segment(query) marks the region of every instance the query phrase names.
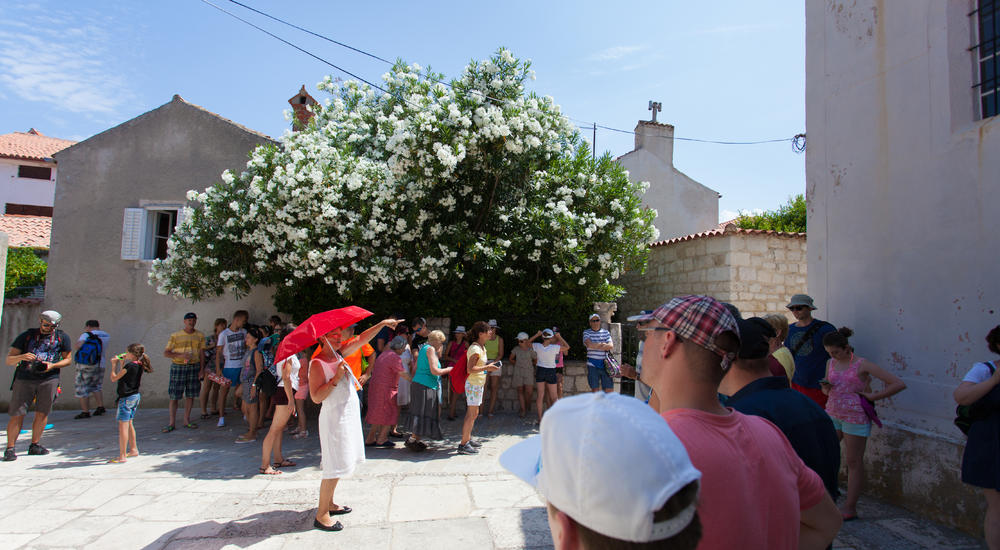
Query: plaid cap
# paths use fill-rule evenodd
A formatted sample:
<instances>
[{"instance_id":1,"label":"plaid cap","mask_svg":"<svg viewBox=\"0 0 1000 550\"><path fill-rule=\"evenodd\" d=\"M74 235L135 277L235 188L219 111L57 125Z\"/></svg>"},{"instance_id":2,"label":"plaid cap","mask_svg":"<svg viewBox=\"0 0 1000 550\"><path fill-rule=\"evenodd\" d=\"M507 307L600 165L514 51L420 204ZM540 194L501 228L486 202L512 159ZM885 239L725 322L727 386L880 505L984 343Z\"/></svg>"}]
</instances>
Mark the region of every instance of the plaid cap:
<instances>
[{"instance_id":1,"label":"plaid cap","mask_svg":"<svg viewBox=\"0 0 1000 550\"><path fill-rule=\"evenodd\" d=\"M722 357L722 369L727 370L736 356L737 349L728 351L717 346L716 338L727 331L734 333L738 341L740 333L736 320L726 306L710 296L698 295L677 296L648 315L642 315L640 320L656 320L675 331L681 337Z\"/></svg>"}]
</instances>

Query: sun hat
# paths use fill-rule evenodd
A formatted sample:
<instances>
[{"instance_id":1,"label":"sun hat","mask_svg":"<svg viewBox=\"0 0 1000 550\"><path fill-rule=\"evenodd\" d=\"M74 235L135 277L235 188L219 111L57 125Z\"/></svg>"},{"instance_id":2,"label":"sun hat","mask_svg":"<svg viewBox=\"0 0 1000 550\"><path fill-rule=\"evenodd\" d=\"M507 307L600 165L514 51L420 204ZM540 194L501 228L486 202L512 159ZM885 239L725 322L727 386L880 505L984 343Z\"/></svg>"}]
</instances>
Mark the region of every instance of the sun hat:
<instances>
[{"instance_id":1,"label":"sun hat","mask_svg":"<svg viewBox=\"0 0 1000 550\"><path fill-rule=\"evenodd\" d=\"M740 340L739 359L759 359L767 357L769 353L769 339L776 336L776 332L769 322L759 317L754 317L746 319L738 319L737 324L739 328Z\"/></svg>"},{"instance_id":2,"label":"sun hat","mask_svg":"<svg viewBox=\"0 0 1000 550\"><path fill-rule=\"evenodd\" d=\"M727 370L736 357L740 335L738 326L734 317L728 308L720 302L710 296L698 295L677 296L658 308L647 316L640 316L639 321L656 320L673 330L681 337L722 357L721 369ZM724 349L720 346L719 337L729 331L736 339L736 347L732 349Z\"/></svg>"},{"instance_id":3,"label":"sun hat","mask_svg":"<svg viewBox=\"0 0 1000 550\"><path fill-rule=\"evenodd\" d=\"M573 396L558 400L543 416L539 434L514 445L501 455L500 462L506 469L535 488L547 501L582 525L605 536L633 542L649 542L672 537L688 526L695 514L696 502L669 519L654 524L654 514L678 491L702 475L692 464L683 445L664 419L643 402L632 397L600 392Z\"/></svg>"},{"instance_id":4,"label":"sun hat","mask_svg":"<svg viewBox=\"0 0 1000 550\"><path fill-rule=\"evenodd\" d=\"M554 332L551 329L547 328L542 330L542 336L545 338L550 338L554 336Z\"/></svg>"},{"instance_id":5,"label":"sun hat","mask_svg":"<svg viewBox=\"0 0 1000 550\"><path fill-rule=\"evenodd\" d=\"M487 324L491 328L500 328L496 320L497 319L490 319Z\"/></svg>"},{"instance_id":6,"label":"sun hat","mask_svg":"<svg viewBox=\"0 0 1000 550\"><path fill-rule=\"evenodd\" d=\"M41 313L40 317L53 324L57 325L62 321L62 316L59 312L52 310L48 310Z\"/></svg>"},{"instance_id":7,"label":"sun hat","mask_svg":"<svg viewBox=\"0 0 1000 550\"><path fill-rule=\"evenodd\" d=\"M466 333L466 329L465 329L464 325L458 325L453 332L456 333Z\"/></svg>"},{"instance_id":8,"label":"sun hat","mask_svg":"<svg viewBox=\"0 0 1000 550\"><path fill-rule=\"evenodd\" d=\"M785 308L791 308L795 306L806 306L813 310L817 309L814 304L813 298L805 294L796 294L791 297L790 301Z\"/></svg>"},{"instance_id":9,"label":"sun hat","mask_svg":"<svg viewBox=\"0 0 1000 550\"><path fill-rule=\"evenodd\" d=\"M529 335L525 332L519 332L516 337L516 340L520 341L527 340L529 339Z\"/></svg>"}]
</instances>

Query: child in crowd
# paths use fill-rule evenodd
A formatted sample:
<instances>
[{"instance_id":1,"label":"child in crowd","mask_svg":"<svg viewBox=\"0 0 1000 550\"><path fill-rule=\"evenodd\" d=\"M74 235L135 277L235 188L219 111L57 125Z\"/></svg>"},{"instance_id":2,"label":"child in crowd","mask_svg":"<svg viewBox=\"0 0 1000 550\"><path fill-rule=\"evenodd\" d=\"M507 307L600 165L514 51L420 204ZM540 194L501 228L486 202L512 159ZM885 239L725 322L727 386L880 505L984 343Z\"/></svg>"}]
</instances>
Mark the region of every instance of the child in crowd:
<instances>
[{"instance_id":1,"label":"child in crowd","mask_svg":"<svg viewBox=\"0 0 1000 550\"><path fill-rule=\"evenodd\" d=\"M119 444L119 456L109 461L111 463L125 463L128 457L134 457L139 455L133 421L140 399L140 383L143 372L151 373L152 369L149 358L145 353L144 347L140 344L135 343L128 346L127 352L114 357L111 362L111 381L117 382L118 406L117 418L118 422Z\"/></svg>"},{"instance_id":2,"label":"child in crowd","mask_svg":"<svg viewBox=\"0 0 1000 550\"><path fill-rule=\"evenodd\" d=\"M226 329L228 324L225 318L217 318L214 323L214 334L206 337L205 350L205 363L206 371L201 374L203 383L200 395L200 403L202 411L201 418L203 420L208 419L219 414L217 406L219 389L219 385L206 375L214 369L217 348L216 344L222 331ZM212 402L214 410L209 413L208 404Z\"/></svg>"},{"instance_id":3,"label":"child in crowd","mask_svg":"<svg viewBox=\"0 0 1000 550\"><path fill-rule=\"evenodd\" d=\"M662 417L641 401L627 396L597 392L558 400L541 421L540 434L515 445L500 456L501 465L535 488L547 502L549 524L555 549L661 549L694 550L698 544L703 530L696 510L700 473L692 464L683 445Z\"/></svg>"}]
</instances>

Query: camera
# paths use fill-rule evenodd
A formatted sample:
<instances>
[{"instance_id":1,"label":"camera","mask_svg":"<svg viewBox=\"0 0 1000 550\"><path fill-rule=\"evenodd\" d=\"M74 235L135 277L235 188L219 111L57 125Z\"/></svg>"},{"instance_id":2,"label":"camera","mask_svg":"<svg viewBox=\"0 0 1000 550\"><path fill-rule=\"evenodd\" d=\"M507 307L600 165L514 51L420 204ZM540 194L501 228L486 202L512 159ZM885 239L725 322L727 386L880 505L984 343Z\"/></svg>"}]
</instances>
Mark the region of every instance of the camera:
<instances>
[{"instance_id":1,"label":"camera","mask_svg":"<svg viewBox=\"0 0 1000 550\"><path fill-rule=\"evenodd\" d=\"M44 361L36 360L26 361L21 361L19 365L26 370L29 370L35 373L44 373L47 369L47 365Z\"/></svg>"}]
</instances>

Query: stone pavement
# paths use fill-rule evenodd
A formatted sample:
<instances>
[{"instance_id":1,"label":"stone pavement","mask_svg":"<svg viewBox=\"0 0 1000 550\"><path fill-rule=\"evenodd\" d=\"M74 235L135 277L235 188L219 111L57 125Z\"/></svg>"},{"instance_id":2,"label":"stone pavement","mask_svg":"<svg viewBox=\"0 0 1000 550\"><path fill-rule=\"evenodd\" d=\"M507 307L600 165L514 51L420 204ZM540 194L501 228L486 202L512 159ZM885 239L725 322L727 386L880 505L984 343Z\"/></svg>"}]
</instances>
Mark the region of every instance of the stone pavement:
<instances>
[{"instance_id":1,"label":"stone pavement","mask_svg":"<svg viewBox=\"0 0 1000 550\"><path fill-rule=\"evenodd\" d=\"M43 457L27 456L28 434L19 438L17 462L0 463L0 539L4 548L188 549L215 550L226 548L288 549L317 547L427 550L458 547L493 549L552 548L544 507L531 489L502 470L497 457L506 448L536 431L531 425L507 413L477 422L476 433L485 443L479 456L456 455L458 422L445 422L447 440L418 455L404 449L368 450L368 461L350 478L340 481L335 500L356 510L340 518L346 529L336 534L312 529L319 482L319 442L314 430L303 441L285 437L286 456L299 464L277 476L258 475L260 444L233 444L243 425L239 420L222 429L205 420L197 431L182 428L167 434L159 432L167 417L166 410L140 408L136 421L141 456L119 465L105 463L118 452L114 414L74 421L75 411L55 411L49 420L54 424L41 441L53 452ZM845 549L890 548L983 548L979 541L895 508L866 499L859 509L864 519L846 524L834 547Z\"/></svg>"}]
</instances>

